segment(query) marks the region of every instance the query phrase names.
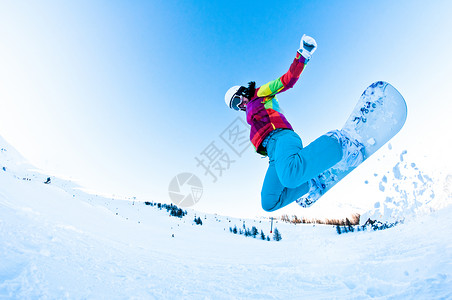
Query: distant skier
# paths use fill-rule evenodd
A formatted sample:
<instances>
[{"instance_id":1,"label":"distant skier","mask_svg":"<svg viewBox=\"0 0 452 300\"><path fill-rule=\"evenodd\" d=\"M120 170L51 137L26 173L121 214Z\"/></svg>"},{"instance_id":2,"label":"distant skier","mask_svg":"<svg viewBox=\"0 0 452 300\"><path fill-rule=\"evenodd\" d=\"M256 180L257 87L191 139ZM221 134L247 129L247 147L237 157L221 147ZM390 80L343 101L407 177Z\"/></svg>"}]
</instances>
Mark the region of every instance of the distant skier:
<instances>
[{"instance_id":1,"label":"distant skier","mask_svg":"<svg viewBox=\"0 0 452 300\"><path fill-rule=\"evenodd\" d=\"M276 94L286 91L294 86L317 47L316 41L311 37L303 35L295 58L288 71L284 75L257 88L255 86L255 82L249 82L248 87L242 86L231 87L225 94L225 102L228 107L237 111L246 111L247 121L251 126L250 139L255 148L256 152L269 157L269 166L264 181L261 193L262 206L264 210L271 212L281 208L295 201L303 207L308 207L316 201L317 197L300 198L305 194L314 195L321 193L323 187L316 176L339 162L343 163L347 166L358 166L363 160L363 145L349 136L345 131L333 130L320 137L304 148L301 140L280 110Z\"/></svg>"}]
</instances>

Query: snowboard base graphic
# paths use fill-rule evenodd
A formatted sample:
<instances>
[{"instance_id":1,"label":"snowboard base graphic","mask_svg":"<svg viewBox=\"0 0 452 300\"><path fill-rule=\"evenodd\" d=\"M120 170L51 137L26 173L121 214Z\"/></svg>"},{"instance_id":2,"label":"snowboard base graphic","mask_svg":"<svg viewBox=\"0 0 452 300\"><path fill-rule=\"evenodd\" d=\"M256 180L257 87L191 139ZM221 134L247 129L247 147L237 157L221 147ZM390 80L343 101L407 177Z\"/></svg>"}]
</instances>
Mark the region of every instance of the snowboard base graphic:
<instances>
[{"instance_id":1,"label":"snowboard base graphic","mask_svg":"<svg viewBox=\"0 0 452 300\"><path fill-rule=\"evenodd\" d=\"M402 96L393 86L386 82L379 81L370 85L361 96L357 104L342 129L348 132L350 136L356 139L364 145L364 161L379 149L398 133L405 123L407 115L407 108L405 100ZM297 200L297 203L304 207L310 206L347 175L357 167L351 167L349 168L339 167L339 163L317 176L322 186L322 190L315 193L308 193Z\"/></svg>"}]
</instances>

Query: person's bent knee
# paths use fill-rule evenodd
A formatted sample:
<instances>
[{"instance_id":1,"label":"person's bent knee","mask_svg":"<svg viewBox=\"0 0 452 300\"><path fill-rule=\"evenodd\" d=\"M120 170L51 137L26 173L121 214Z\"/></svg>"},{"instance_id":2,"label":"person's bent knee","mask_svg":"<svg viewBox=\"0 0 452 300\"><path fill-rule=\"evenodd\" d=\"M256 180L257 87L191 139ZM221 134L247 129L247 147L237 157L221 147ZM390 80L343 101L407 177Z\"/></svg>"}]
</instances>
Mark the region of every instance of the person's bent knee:
<instances>
[{"instance_id":1,"label":"person's bent knee","mask_svg":"<svg viewBox=\"0 0 452 300\"><path fill-rule=\"evenodd\" d=\"M301 185L301 184L307 180L304 180L305 174L304 175L305 164L302 158L299 154L295 154L297 155L292 155L283 161L276 167L277 171L278 177L282 185L287 188L295 188Z\"/></svg>"},{"instance_id":2,"label":"person's bent knee","mask_svg":"<svg viewBox=\"0 0 452 300\"><path fill-rule=\"evenodd\" d=\"M274 207L270 208L269 206L262 205L263 210L265 210L267 212L272 212L276 210L278 210Z\"/></svg>"},{"instance_id":3,"label":"person's bent knee","mask_svg":"<svg viewBox=\"0 0 452 300\"><path fill-rule=\"evenodd\" d=\"M286 173L284 174L283 174L279 177L280 179L281 184L286 188L292 189L297 187L304 183L302 175L291 173Z\"/></svg>"},{"instance_id":4,"label":"person's bent knee","mask_svg":"<svg viewBox=\"0 0 452 300\"><path fill-rule=\"evenodd\" d=\"M280 198L275 195L267 195L261 194L261 203L263 210L265 210L267 212L272 212L276 210L277 208L277 204Z\"/></svg>"},{"instance_id":5,"label":"person's bent knee","mask_svg":"<svg viewBox=\"0 0 452 300\"><path fill-rule=\"evenodd\" d=\"M296 178L290 178L290 177L286 179L281 179L281 184L285 187L291 189L296 188L302 184L302 182Z\"/></svg>"}]
</instances>

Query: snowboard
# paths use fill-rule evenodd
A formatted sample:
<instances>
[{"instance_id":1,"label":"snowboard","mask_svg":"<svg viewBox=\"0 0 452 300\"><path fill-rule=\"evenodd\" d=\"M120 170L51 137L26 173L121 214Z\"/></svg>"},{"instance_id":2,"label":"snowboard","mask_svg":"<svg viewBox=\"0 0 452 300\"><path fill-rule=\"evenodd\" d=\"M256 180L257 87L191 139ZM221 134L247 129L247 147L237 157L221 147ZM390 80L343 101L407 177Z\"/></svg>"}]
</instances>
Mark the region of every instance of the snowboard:
<instances>
[{"instance_id":1,"label":"snowboard","mask_svg":"<svg viewBox=\"0 0 452 300\"><path fill-rule=\"evenodd\" d=\"M405 123L407 115L407 108L405 100L399 92L389 83L383 81L379 81L370 85L363 93L354 109L342 129L346 131L351 137L356 139L364 145L364 161L379 149L398 133ZM297 203L304 207L308 207L316 201L357 167L344 168L339 163L317 176L323 190L319 193L308 193L297 200Z\"/></svg>"}]
</instances>

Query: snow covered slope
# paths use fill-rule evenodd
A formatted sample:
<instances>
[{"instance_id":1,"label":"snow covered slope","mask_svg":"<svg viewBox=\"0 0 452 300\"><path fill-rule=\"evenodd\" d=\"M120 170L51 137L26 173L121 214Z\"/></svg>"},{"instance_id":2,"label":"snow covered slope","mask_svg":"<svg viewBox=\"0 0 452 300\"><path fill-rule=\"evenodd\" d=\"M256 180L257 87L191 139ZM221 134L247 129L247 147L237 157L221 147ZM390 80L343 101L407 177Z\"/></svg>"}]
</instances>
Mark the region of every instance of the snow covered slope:
<instances>
[{"instance_id":1,"label":"snow covered slope","mask_svg":"<svg viewBox=\"0 0 452 300\"><path fill-rule=\"evenodd\" d=\"M452 229L449 223L452 205L418 218L412 217L403 224L384 231L351 233L338 236L333 226L275 224L282 235L282 241L267 241L231 234L229 227L255 226L269 235L270 225L267 220L241 220L227 217L201 214L191 211L183 218L170 217L167 212L140 202L110 199L82 192L71 182L52 177L51 184L44 184L47 176L31 170L18 153L0 137L0 255L0 298L22 299L27 298L85 298L100 299L134 298L153 299L179 298L196 299L200 298L223 299L237 298L272 299L278 298L341 299L385 298L402 299L429 299L452 298ZM201 217L203 226L194 225L194 215Z\"/></svg>"}]
</instances>

